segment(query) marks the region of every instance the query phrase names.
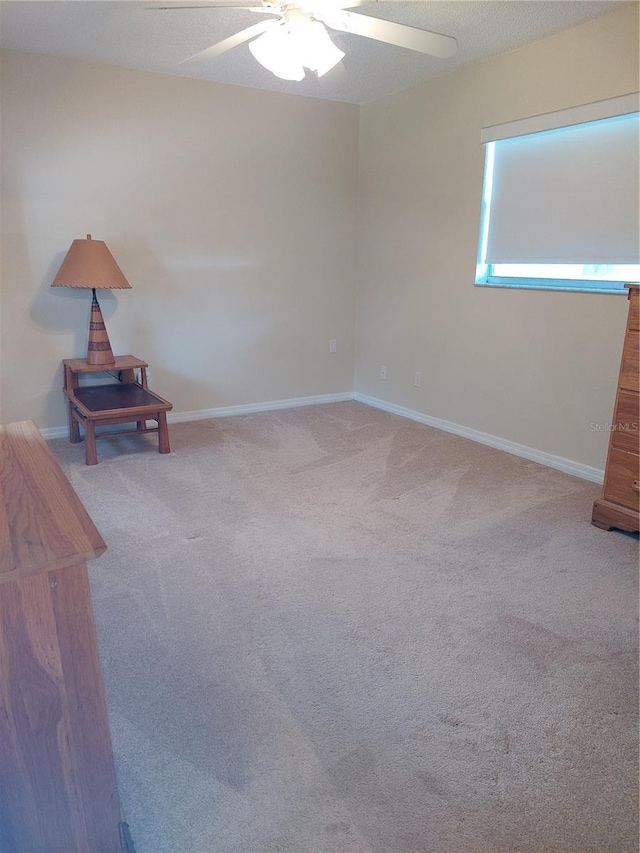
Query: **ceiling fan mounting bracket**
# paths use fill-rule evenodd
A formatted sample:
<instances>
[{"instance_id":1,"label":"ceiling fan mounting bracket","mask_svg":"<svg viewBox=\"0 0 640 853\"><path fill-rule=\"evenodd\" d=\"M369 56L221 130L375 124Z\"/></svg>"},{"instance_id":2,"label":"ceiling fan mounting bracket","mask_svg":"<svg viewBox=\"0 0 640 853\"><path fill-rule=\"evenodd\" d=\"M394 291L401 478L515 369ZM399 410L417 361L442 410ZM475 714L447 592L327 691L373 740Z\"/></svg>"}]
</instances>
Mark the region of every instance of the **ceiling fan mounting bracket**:
<instances>
[{"instance_id":1,"label":"ceiling fan mounting bracket","mask_svg":"<svg viewBox=\"0 0 640 853\"><path fill-rule=\"evenodd\" d=\"M305 22L314 20L314 17L311 12L304 11L298 4L288 4L282 7L282 11L281 13L286 24Z\"/></svg>"}]
</instances>

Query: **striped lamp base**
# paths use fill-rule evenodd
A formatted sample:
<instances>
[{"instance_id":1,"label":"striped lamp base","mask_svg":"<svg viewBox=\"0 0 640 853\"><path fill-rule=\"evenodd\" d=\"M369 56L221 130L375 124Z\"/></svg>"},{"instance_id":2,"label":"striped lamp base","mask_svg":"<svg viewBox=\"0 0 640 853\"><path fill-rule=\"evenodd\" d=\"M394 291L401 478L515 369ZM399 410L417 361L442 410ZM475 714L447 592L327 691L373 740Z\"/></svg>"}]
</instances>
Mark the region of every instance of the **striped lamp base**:
<instances>
[{"instance_id":1,"label":"striped lamp base","mask_svg":"<svg viewBox=\"0 0 640 853\"><path fill-rule=\"evenodd\" d=\"M91 307L87 355L87 363L94 365L114 365L115 359L111 347L100 307L94 289Z\"/></svg>"}]
</instances>

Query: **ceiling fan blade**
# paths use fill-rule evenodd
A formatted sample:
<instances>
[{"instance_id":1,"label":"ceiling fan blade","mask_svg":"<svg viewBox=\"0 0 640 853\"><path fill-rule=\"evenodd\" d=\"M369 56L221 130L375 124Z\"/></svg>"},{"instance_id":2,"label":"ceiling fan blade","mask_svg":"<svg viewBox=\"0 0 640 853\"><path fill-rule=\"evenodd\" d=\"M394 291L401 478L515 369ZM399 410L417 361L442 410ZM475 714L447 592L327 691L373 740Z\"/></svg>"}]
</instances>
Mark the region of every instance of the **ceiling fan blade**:
<instances>
[{"instance_id":1,"label":"ceiling fan blade","mask_svg":"<svg viewBox=\"0 0 640 853\"><path fill-rule=\"evenodd\" d=\"M331 0L331 4L330 4L333 9L348 9L367 4L376 3L379 1L377 0Z\"/></svg>"},{"instance_id":2,"label":"ceiling fan blade","mask_svg":"<svg viewBox=\"0 0 640 853\"><path fill-rule=\"evenodd\" d=\"M235 3L227 3L223 4L176 5L168 6L162 6L146 7L147 10L157 11L160 10L165 11L170 10L174 11L176 10L213 9L221 9L230 8L244 10L248 10L256 12L263 12L272 14L276 14L273 10L260 6L250 6L245 4Z\"/></svg>"},{"instance_id":3,"label":"ceiling fan blade","mask_svg":"<svg viewBox=\"0 0 640 853\"><path fill-rule=\"evenodd\" d=\"M345 11L341 11L334 14L328 12L317 17L330 28L367 37L379 41L392 44L412 50L446 59L457 51L457 40L452 37L385 20Z\"/></svg>"},{"instance_id":4,"label":"ceiling fan blade","mask_svg":"<svg viewBox=\"0 0 640 853\"><path fill-rule=\"evenodd\" d=\"M193 65L216 57L265 32L272 27L280 25L279 21L269 20L268 21L260 22L249 27L178 63L181 65Z\"/></svg>"},{"instance_id":5,"label":"ceiling fan blade","mask_svg":"<svg viewBox=\"0 0 640 853\"><path fill-rule=\"evenodd\" d=\"M238 0L238 2L206 2L195 4L180 4L146 7L149 10L161 10L200 9L233 8L274 14L278 13L276 5L268 3L262 6L249 5L246 0ZM341 10L378 2L378 0L330 0L330 6L332 10ZM309 4L311 7L316 4Z\"/></svg>"}]
</instances>

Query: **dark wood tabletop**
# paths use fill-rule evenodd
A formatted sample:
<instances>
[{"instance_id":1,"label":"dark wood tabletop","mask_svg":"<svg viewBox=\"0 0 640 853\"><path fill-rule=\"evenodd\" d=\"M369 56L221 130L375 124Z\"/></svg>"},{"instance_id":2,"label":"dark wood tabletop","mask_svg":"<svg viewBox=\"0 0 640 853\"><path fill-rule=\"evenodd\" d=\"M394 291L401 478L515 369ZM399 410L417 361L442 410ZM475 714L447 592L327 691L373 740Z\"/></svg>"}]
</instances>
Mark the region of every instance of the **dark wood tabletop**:
<instances>
[{"instance_id":1,"label":"dark wood tabletop","mask_svg":"<svg viewBox=\"0 0 640 853\"><path fill-rule=\"evenodd\" d=\"M110 384L80 387L74 390L73 396L85 406L89 411L94 412L117 409L127 409L148 406L158 409L158 402L163 401L161 397L135 383ZM172 404L167 403L168 408Z\"/></svg>"}]
</instances>

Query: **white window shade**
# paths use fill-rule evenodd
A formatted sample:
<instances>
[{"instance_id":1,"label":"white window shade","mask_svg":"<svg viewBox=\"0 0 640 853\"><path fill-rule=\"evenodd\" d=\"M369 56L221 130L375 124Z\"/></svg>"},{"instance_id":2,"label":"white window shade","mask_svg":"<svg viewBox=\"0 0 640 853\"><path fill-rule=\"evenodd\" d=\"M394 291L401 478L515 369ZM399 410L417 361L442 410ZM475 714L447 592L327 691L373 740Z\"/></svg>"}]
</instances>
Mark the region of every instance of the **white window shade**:
<instances>
[{"instance_id":1,"label":"white window shade","mask_svg":"<svg viewBox=\"0 0 640 853\"><path fill-rule=\"evenodd\" d=\"M640 251L640 129L638 112L638 96L630 96L485 129L482 139L494 148L487 160L493 159L493 174L486 176L490 184L485 191L489 219L485 237L485 263L524 263L638 264ZM615 117L604 118L608 111Z\"/></svg>"}]
</instances>

